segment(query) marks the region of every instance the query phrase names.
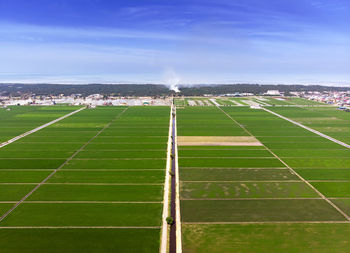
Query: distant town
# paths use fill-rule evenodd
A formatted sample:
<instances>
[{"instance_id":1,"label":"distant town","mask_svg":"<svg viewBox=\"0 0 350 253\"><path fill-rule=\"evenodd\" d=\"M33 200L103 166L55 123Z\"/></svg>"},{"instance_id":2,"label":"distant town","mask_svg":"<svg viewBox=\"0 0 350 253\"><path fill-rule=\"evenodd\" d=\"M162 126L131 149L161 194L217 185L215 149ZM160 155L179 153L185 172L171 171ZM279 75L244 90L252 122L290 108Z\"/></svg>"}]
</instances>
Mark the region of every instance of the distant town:
<instances>
[{"instance_id":1,"label":"distant town","mask_svg":"<svg viewBox=\"0 0 350 253\"><path fill-rule=\"evenodd\" d=\"M3 107L17 105L43 105L43 106L64 104L67 105L84 105L93 107L100 106L167 106L171 105L173 97L186 98L197 97L195 96L183 96L181 93L173 94L166 96L115 96L111 95L95 94L84 96L81 94L75 94L67 95L63 94L55 95L37 95L32 93L15 96L11 95L0 95L0 105ZM350 103L350 91L308 91L288 92L288 95L278 90L269 90L262 94L246 93L234 92L236 93L217 94L204 94L200 97L212 98L233 97L243 97L264 96L277 98L290 97L298 97L340 107L340 109L349 109ZM210 99L211 102L196 104L189 100L188 105L192 106L195 105L219 105L221 104L216 104L215 99Z\"/></svg>"}]
</instances>

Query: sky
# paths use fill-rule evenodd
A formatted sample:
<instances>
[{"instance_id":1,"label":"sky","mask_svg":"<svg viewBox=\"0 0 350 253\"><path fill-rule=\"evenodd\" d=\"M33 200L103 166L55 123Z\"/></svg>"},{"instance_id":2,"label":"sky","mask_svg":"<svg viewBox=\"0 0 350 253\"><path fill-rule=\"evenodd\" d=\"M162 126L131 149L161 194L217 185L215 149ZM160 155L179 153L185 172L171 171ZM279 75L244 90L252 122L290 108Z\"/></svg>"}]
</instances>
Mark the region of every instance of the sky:
<instances>
[{"instance_id":1,"label":"sky","mask_svg":"<svg viewBox=\"0 0 350 253\"><path fill-rule=\"evenodd\" d=\"M0 82L47 83L154 83L211 84L246 83L277 84L313 84L350 86L350 0L149 0L0 0Z\"/></svg>"}]
</instances>

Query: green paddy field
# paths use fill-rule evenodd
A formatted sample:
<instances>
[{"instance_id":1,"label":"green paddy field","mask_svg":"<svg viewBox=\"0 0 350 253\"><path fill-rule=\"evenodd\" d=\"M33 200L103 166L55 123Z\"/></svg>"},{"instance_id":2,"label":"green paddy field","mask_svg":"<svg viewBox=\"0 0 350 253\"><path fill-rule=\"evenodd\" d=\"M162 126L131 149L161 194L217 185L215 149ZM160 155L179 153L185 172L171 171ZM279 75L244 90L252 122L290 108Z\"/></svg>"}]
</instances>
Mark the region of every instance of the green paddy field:
<instances>
[{"instance_id":1,"label":"green paddy field","mask_svg":"<svg viewBox=\"0 0 350 253\"><path fill-rule=\"evenodd\" d=\"M0 149L0 216L19 203L0 223L0 252L155 252L159 250L163 193L165 174L166 152L168 138L170 107L99 107L95 109L86 109ZM27 121L26 128L16 129L10 134L17 135L77 109L73 107L19 107L13 110L1 112L6 126L10 129ZM0 137L4 140L10 138L9 131L2 131ZM23 201L19 202L40 183L39 187Z\"/></svg>"},{"instance_id":2,"label":"green paddy field","mask_svg":"<svg viewBox=\"0 0 350 253\"><path fill-rule=\"evenodd\" d=\"M217 106L208 98L175 99L177 136L238 137L255 138L260 145L210 145L178 146L178 162L181 232L182 253L221 252L350 252L350 210L350 150L261 109L252 109L248 106L251 101L272 105L268 109L346 143L350 145L350 114L331 107L321 106L316 102L295 98L283 99L256 97L247 102L245 98L230 98L216 99ZM161 237L163 203L170 115L170 107L100 107L84 110L1 148L0 154L0 253L72 252L159 252ZM74 111L80 108L68 106L34 107L15 106L10 110L0 109L0 143ZM202 106L188 106L189 99ZM287 105L306 105L301 107Z\"/></svg>"},{"instance_id":3,"label":"green paddy field","mask_svg":"<svg viewBox=\"0 0 350 253\"><path fill-rule=\"evenodd\" d=\"M267 112L242 106L221 107L186 107L177 110L177 127L179 136L254 136L264 145L260 147L238 146L231 147L223 146L179 146L180 201L181 211L183 252L349 252L350 243L345 234L350 231L349 217L350 213L350 150ZM320 131L334 127L345 126L347 122L347 113L338 111L334 108L316 107L305 108L287 107L268 107L272 110L287 117L304 118L303 123L312 122L315 112L319 112L317 124L307 124ZM334 134L333 137L346 137L346 132ZM333 121L329 117L333 113L337 120ZM199 129L199 135L194 129Z\"/></svg>"}]
</instances>

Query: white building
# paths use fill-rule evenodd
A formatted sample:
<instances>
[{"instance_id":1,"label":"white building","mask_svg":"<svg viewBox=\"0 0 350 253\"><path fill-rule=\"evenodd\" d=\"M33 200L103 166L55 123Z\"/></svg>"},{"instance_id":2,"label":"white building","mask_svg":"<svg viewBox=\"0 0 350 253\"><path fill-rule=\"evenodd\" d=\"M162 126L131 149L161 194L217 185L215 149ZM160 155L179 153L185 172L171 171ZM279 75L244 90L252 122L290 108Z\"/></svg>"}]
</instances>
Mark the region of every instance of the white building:
<instances>
[{"instance_id":1,"label":"white building","mask_svg":"<svg viewBox=\"0 0 350 253\"><path fill-rule=\"evenodd\" d=\"M283 95L278 91L280 90L268 90L265 94L265 95L274 96L278 96Z\"/></svg>"}]
</instances>

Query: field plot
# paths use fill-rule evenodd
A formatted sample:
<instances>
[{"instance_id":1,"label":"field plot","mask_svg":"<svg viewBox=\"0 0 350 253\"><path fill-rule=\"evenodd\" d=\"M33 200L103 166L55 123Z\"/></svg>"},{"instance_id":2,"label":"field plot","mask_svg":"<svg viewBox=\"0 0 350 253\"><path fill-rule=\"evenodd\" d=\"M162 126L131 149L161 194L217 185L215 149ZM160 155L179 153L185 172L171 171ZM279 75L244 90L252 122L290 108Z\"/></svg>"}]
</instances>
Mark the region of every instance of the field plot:
<instances>
[{"instance_id":1,"label":"field plot","mask_svg":"<svg viewBox=\"0 0 350 253\"><path fill-rule=\"evenodd\" d=\"M99 107L95 109L87 109L0 149L0 216L0 238L1 252L158 252L160 239L161 219L163 204L163 188L165 175L166 155L169 126L170 107Z\"/></svg>"},{"instance_id":2,"label":"field plot","mask_svg":"<svg viewBox=\"0 0 350 253\"><path fill-rule=\"evenodd\" d=\"M79 107L69 106L11 106L6 109L4 108L0 108L0 143L4 142L14 137L24 133L46 123L65 115L75 110L79 109Z\"/></svg>"},{"instance_id":3,"label":"field plot","mask_svg":"<svg viewBox=\"0 0 350 253\"><path fill-rule=\"evenodd\" d=\"M350 157L349 150L343 147L267 112L238 106L234 107L213 108L205 113L202 108L177 109L177 118L178 136L253 136L264 145L254 147L244 146L179 146L179 156L180 188L183 252L346 252L350 250L350 241L345 238L343 233L350 230L349 222L350 208L350 183L341 181L342 177L349 178L350 164L346 157ZM338 245L335 247L327 246L327 242ZM198 129L201 134L197 134L193 129Z\"/></svg>"},{"instance_id":4,"label":"field plot","mask_svg":"<svg viewBox=\"0 0 350 253\"><path fill-rule=\"evenodd\" d=\"M350 113L344 111L338 110L333 107L305 107L303 108L269 108L273 111L284 116L323 133L346 143L350 145Z\"/></svg>"}]
</instances>

